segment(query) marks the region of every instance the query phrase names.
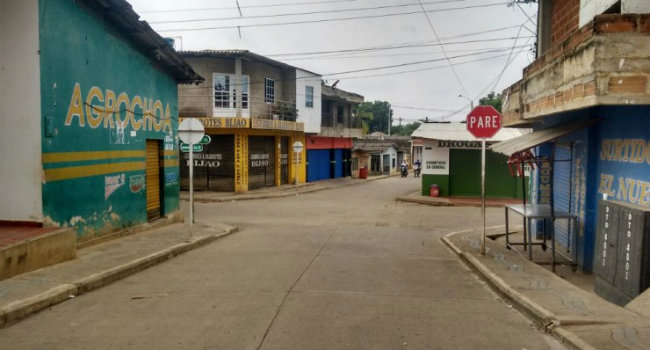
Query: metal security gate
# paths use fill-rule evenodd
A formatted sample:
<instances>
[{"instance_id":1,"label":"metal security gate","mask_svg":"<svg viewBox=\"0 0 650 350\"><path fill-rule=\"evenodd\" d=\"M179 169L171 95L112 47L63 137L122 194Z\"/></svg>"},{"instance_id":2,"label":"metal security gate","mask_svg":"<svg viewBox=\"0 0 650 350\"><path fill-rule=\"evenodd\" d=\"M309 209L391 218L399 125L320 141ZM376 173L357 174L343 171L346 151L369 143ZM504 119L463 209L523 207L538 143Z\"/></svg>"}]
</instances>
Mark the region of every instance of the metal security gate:
<instances>
[{"instance_id":1,"label":"metal security gate","mask_svg":"<svg viewBox=\"0 0 650 350\"><path fill-rule=\"evenodd\" d=\"M571 212L571 184L572 154L570 145L556 144L553 166L553 200L555 210L562 211ZM569 247L569 220L557 220L555 223L555 232L556 242L565 247Z\"/></svg>"},{"instance_id":2,"label":"metal security gate","mask_svg":"<svg viewBox=\"0 0 650 350\"><path fill-rule=\"evenodd\" d=\"M341 149L334 149L333 151L334 169L333 176L334 178L338 178L343 177L344 169L343 154L343 150Z\"/></svg>"},{"instance_id":3,"label":"metal security gate","mask_svg":"<svg viewBox=\"0 0 650 350\"><path fill-rule=\"evenodd\" d=\"M289 137L281 137L280 147L281 153L280 157L281 161L281 184L288 184L289 182ZM295 159L295 153L294 156Z\"/></svg>"},{"instance_id":4,"label":"metal security gate","mask_svg":"<svg viewBox=\"0 0 650 350\"><path fill-rule=\"evenodd\" d=\"M345 149L343 150L344 164L344 172L343 176L351 176L352 170L352 153L350 149Z\"/></svg>"},{"instance_id":5,"label":"metal security gate","mask_svg":"<svg viewBox=\"0 0 650 350\"><path fill-rule=\"evenodd\" d=\"M146 140L146 202L147 220L149 221L157 219L161 217L161 206L160 202L161 197L160 164L160 140Z\"/></svg>"},{"instance_id":6,"label":"metal security gate","mask_svg":"<svg viewBox=\"0 0 650 350\"><path fill-rule=\"evenodd\" d=\"M275 136L249 136L249 161L248 165L249 169L249 190L266 187L270 187L275 185Z\"/></svg>"},{"instance_id":7,"label":"metal security gate","mask_svg":"<svg viewBox=\"0 0 650 350\"><path fill-rule=\"evenodd\" d=\"M326 179L330 178L330 152L329 148L324 150L307 150L308 161L307 176L307 181L310 182Z\"/></svg>"},{"instance_id":8,"label":"metal security gate","mask_svg":"<svg viewBox=\"0 0 650 350\"><path fill-rule=\"evenodd\" d=\"M221 191L230 192L234 191L234 135L211 135L211 143L203 145L203 152L194 152L194 189L201 191ZM181 156L180 172L181 178L181 190L189 190L189 153L182 151Z\"/></svg>"}]
</instances>

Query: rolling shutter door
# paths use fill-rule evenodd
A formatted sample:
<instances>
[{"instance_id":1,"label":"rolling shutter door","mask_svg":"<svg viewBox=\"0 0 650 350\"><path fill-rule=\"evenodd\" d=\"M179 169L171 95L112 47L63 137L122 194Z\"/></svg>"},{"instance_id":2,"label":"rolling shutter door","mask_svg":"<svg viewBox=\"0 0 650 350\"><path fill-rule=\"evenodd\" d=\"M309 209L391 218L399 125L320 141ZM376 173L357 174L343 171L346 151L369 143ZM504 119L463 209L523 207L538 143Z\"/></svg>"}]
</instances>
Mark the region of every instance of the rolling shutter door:
<instances>
[{"instance_id":1,"label":"rolling shutter door","mask_svg":"<svg viewBox=\"0 0 650 350\"><path fill-rule=\"evenodd\" d=\"M159 149L159 140L146 140L146 200L147 220L154 220L160 217L160 172Z\"/></svg>"},{"instance_id":2,"label":"rolling shutter door","mask_svg":"<svg viewBox=\"0 0 650 350\"><path fill-rule=\"evenodd\" d=\"M571 180L571 168L572 160L570 147L564 146L558 144L555 148L555 152L553 168L553 186L554 206L555 210L560 210L570 212ZM568 220L557 220L554 227L555 231L556 242L565 247L569 247L568 224Z\"/></svg>"},{"instance_id":3,"label":"rolling shutter door","mask_svg":"<svg viewBox=\"0 0 650 350\"><path fill-rule=\"evenodd\" d=\"M343 176L344 164L343 159L343 150L341 149L335 149L334 152L334 162L335 160L334 169L334 178L339 178Z\"/></svg>"},{"instance_id":4,"label":"rolling shutter door","mask_svg":"<svg viewBox=\"0 0 650 350\"><path fill-rule=\"evenodd\" d=\"M308 158L307 181L311 182L330 178L331 158L329 149L322 150L307 150Z\"/></svg>"},{"instance_id":5,"label":"rolling shutter door","mask_svg":"<svg viewBox=\"0 0 650 350\"><path fill-rule=\"evenodd\" d=\"M312 182L317 180L317 174L318 154L317 150L307 150L307 182Z\"/></svg>"},{"instance_id":6,"label":"rolling shutter door","mask_svg":"<svg viewBox=\"0 0 650 350\"><path fill-rule=\"evenodd\" d=\"M208 150L204 150L206 160L200 163L207 171L207 189L211 191L225 191L230 192L235 190L234 179L234 135L220 135L218 136L212 136L212 140L210 144L203 146Z\"/></svg>"},{"instance_id":7,"label":"rolling shutter door","mask_svg":"<svg viewBox=\"0 0 650 350\"><path fill-rule=\"evenodd\" d=\"M281 153L280 157L281 161L281 184L289 184L289 157L292 156L295 160L295 153L289 154L289 137L281 137L281 150L280 148Z\"/></svg>"},{"instance_id":8,"label":"rolling shutter door","mask_svg":"<svg viewBox=\"0 0 650 350\"><path fill-rule=\"evenodd\" d=\"M211 135L211 143L203 145L203 152L194 152L194 190L201 191L224 191L229 192L234 191L234 135ZM189 190L189 152L180 152L180 171L181 181L180 186L181 190Z\"/></svg>"},{"instance_id":9,"label":"rolling shutter door","mask_svg":"<svg viewBox=\"0 0 650 350\"><path fill-rule=\"evenodd\" d=\"M275 185L275 136L249 136L249 190L266 187L270 187Z\"/></svg>"}]
</instances>

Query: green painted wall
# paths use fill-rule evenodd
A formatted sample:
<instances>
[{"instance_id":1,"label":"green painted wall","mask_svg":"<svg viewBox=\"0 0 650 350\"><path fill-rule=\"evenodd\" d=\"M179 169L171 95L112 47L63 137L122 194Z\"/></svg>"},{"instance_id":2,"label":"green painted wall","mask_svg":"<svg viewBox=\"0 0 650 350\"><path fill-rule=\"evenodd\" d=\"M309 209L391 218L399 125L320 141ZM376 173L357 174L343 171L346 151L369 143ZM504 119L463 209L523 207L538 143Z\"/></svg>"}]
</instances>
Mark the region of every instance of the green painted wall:
<instances>
[{"instance_id":1,"label":"green painted wall","mask_svg":"<svg viewBox=\"0 0 650 350\"><path fill-rule=\"evenodd\" d=\"M481 195L481 151L472 149L452 149L450 152L450 192L452 196L461 196L476 197ZM485 180L486 192L486 197L497 197L512 198L521 197L521 181L511 175L508 169L506 156L489 151L486 151L486 176Z\"/></svg>"},{"instance_id":2,"label":"green painted wall","mask_svg":"<svg viewBox=\"0 0 650 350\"><path fill-rule=\"evenodd\" d=\"M145 146L147 138L161 140L161 147L169 150L164 157L168 166L161 169L163 216L179 209L178 158L174 152L178 115L178 100L176 84L171 77L154 67L151 62L98 17L91 15L70 0L62 1L39 0L39 8L42 122L43 128L42 142L44 177L43 188L43 217L46 225L75 226L79 236L87 236L146 222L146 189L142 187L144 178Z\"/></svg>"},{"instance_id":3,"label":"green painted wall","mask_svg":"<svg viewBox=\"0 0 650 350\"><path fill-rule=\"evenodd\" d=\"M440 189L439 190L439 196L445 196L443 197L449 196L449 175L439 175L421 174L422 182L422 186L421 190L423 196L430 196L430 186L433 184L438 184Z\"/></svg>"},{"instance_id":4,"label":"green painted wall","mask_svg":"<svg viewBox=\"0 0 650 350\"><path fill-rule=\"evenodd\" d=\"M440 187L440 196L457 196L480 197L480 150L453 149L455 163L450 164L450 172L453 176L445 175L435 175L423 174L421 192L422 196L429 196L430 185L437 183ZM506 164L507 158L492 152L486 152L486 197L496 198L500 197L507 198L523 198L522 181L520 177L515 178L511 176ZM529 178L526 176L526 194L529 199Z\"/></svg>"}]
</instances>

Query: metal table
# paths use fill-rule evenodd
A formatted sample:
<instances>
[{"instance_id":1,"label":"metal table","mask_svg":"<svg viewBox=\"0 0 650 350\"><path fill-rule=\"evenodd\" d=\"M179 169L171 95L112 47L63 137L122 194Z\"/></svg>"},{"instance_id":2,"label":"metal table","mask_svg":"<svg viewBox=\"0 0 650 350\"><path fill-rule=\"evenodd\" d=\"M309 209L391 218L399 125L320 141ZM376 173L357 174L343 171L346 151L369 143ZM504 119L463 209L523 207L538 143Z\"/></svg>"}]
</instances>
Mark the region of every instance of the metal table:
<instances>
[{"instance_id":1,"label":"metal table","mask_svg":"<svg viewBox=\"0 0 650 350\"><path fill-rule=\"evenodd\" d=\"M505 206L506 247L510 249L515 245L524 245L524 249L528 248L528 257L532 262L532 245L540 245L546 250L546 240L542 243L532 243L531 220L535 219L543 221L545 227L547 220L551 222L551 238L552 260L552 271L555 272L556 259L555 240L555 231L553 223L557 219L565 219L573 222L573 225L570 225L569 236L573 233L574 243L577 229L577 215L572 213L556 209L552 212L550 204L515 204ZM509 210L522 216L524 220L524 242L510 242L509 237L509 224L508 215ZM572 266L576 262L571 258Z\"/></svg>"}]
</instances>

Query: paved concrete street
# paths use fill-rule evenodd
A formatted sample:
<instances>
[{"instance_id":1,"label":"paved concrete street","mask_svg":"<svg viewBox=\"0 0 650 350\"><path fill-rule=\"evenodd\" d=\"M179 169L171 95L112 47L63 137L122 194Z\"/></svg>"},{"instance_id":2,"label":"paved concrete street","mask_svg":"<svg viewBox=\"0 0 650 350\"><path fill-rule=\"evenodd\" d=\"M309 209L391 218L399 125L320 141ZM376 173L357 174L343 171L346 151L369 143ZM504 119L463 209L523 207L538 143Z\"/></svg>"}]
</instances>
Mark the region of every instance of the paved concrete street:
<instances>
[{"instance_id":1,"label":"paved concrete street","mask_svg":"<svg viewBox=\"0 0 650 350\"><path fill-rule=\"evenodd\" d=\"M132 276L39 313L21 322L0 330L0 348L157 348L311 349L316 348L350 349L355 348L392 349L452 348L473 349L564 349L562 345L533 326L532 322L502 300L458 260L439 239L442 234L480 226L480 209L469 207L435 207L394 201L395 197L412 193L418 189L418 179L394 177L362 184L284 198L233 202L196 204L197 219L238 226L240 231ZM488 226L503 224L502 209L488 208Z\"/></svg>"}]
</instances>

